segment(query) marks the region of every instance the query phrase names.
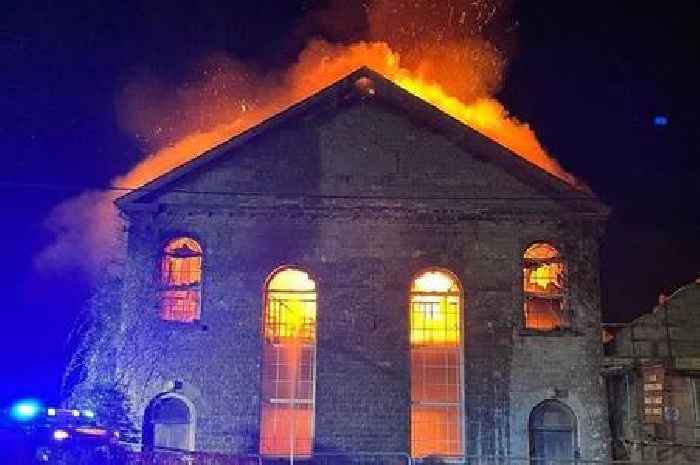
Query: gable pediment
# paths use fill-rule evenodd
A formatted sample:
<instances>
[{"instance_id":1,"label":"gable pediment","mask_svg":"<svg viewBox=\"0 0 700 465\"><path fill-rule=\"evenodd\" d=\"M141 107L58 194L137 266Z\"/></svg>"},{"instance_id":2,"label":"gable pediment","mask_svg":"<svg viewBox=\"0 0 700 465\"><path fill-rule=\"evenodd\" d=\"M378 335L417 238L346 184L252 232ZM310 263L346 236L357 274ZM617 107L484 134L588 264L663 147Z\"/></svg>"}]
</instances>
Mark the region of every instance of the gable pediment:
<instances>
[{"instance_id":1,"label":"gable pediment","mask_svg":"<svg viewBox=\"0 0 700 465\"><path fill-rule=\"evenodd\" d=\"M178 194L190 192L250 193L284 195L419 197L504 197L546 196L555 199L573 199L582 209L604 214L606 209L593 195L576 189L406 91L369 69L361 68L315 95L117 200L119 208L128 209L130 204L174 201ZM371 95L356 86L360 79L370 79L374 86Z\"/></svg>"}]
</instances>

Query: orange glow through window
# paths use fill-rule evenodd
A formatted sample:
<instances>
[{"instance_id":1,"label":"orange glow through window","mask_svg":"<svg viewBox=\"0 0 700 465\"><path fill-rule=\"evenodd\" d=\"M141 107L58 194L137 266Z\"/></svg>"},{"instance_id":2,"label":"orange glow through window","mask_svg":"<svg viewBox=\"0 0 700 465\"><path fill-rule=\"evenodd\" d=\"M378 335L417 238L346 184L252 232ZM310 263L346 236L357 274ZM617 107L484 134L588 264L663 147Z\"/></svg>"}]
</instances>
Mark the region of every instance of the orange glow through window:
<instances>
[{"instance_id":1,"label":"orange glow through window","mask_svg":"<svg viewBox=\"0 0 700 465\"><path fill-rule=\"evenodd\" d=\"M418 458L433 455L453 457L463 455L463 442L462 373L463 369L461 331L461 290L455 279L445 272L430 271L423 273L414 280L411 292L410 314L411 370L411 455Z\"/></svg>"},{"instance_id":2,"label":"orange glow through window","mask_svg":"<svg viewBox=\"0 0 700 465\"><path fill-rule=\"evenodd\" d=\"M199 319L201 299L202 251L198 243L190 238L183 237L170 241L164 248L161 266L160 317L165 320L185 322L191 322Z\"/></svg>"},{"instance_id":3,"label":"orange glow through window","mask_svg":"<svg viewBox=\"0 0 700 465\"><path fill-rule=\"evenodd\" d=\"M564 312L564 264L557 249L547 243L536 243L525 252L524 258L523 277L525 328L534 329L548 331L569 327L569 323Z\"/></svg>"},{"instance_id":4,"label":"orange glow through window","mask_svg":"<svg viewBox=\"0 0 700 465\"><path fill-rule=\"evenodd\" d=\"M269 281L266 291L263 361L263 374L260 451L267 456L310 457L313 446L314 403L316 312L316 283L303 271L289 268L279 272Z\"/></svg>"}]
</instances>

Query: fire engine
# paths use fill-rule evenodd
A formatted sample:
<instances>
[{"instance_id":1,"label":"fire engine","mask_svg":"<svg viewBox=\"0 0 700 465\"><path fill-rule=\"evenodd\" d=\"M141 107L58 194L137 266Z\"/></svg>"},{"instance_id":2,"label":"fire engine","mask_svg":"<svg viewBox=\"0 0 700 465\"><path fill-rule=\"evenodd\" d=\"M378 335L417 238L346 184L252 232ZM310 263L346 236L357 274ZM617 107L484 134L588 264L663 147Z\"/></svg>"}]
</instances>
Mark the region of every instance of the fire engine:
<instances>
[{"instance_id":1,"label":"fire engine","mask_svg":"<svg viewBox=\"0 0 700 465\"><path fill-rule=\"evenodd\" d=\"M62 463L91 463L108 463L118 445L119 431L98 425L95 414L92 410L69 409L54 407L45 407L40 401L33 399L23 399L15 403L3 413L0 423L0 450L10 455L1 463L14 464L39 464Z\"/></svg>"}]
</instances>

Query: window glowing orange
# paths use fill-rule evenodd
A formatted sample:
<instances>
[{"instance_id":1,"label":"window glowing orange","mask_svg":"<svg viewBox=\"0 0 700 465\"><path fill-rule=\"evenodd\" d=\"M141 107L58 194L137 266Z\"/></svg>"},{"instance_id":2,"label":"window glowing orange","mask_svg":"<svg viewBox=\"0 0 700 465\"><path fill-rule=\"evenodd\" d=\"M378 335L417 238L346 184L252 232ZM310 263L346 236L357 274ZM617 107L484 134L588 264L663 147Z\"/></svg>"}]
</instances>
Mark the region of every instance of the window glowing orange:
<instances>
[{"instance_id":1,"label":"window glowing orange","mask_svg":"<svg viewBox=\"0 0 700 465\"><path fill-rule=\"evenodd\" d=\"M315 284L306 273L293 269L285 269L274 276L269 282L267 292L267 305L265 331L266 337L277 340L292 339L313 339L315 330L316 307Z\"/></svg>"},{"instance_id":2,"label":"window glowing orange","mask_svg":"<svg viewBox=\"0 0 700 465\"><path fill-rule=\"evenodd\" d=\"M428 343L437 344L459 344L460 326L459 322L460 314L460 293L459 288L453 279L443 272L431 271L423 274L415 279L412 287L411 310L411 344Z\"/></svg>"},{"instance_id":3,"label":"window glowing orange","mask_svg":"<svg viewBox=\"0 0 700 465\"><path fill-rule=\"evenodd\" d=\"M316 285L307 273L297 269L287 268L275 274L268 282L265 298L261 428L260 447L261 453L266 456L309 457L312 453L315 394Z\"/></svg>"},{"instance_id":4,"label":"window glowing orange","mask_svg":"<svg viewBox=\"0 0 700 465\"><path fill-rule=\"evenodd\" d=\"M547 331L569 327L569 322L564 311L564 283L565 267L558 250L549 244L543 243L536 243L526 250L524 255L523 278L525 328Z\"/></svg>"},{"instance_id":5,"label":"window glowing orange","mask_svg":"<svg viewBox=\"0 0 700 465\"><path fill-rule=\"evenodd\" d=\"M160 278L161 283L160 300L160 317L165 320L185 322L191 322L199 319L201 298L202 260L202 250L198 243L191 238L183 237L170 241L163 250Z\"/></svg>"},{"instance_id":6,"label":"window glowing orange","mask_svg":"<svg viewBox=\"0 0 700 465\"><path fill-rule=\"evenodd\" d=\"M462 379L463 367L461 322L462 318L461 291L456 279L446 272L438 271L427 271L418 276L413 282L410 303L411 381L411 452L413 457L419 458L431 455L454 457L463 456L463 394Z\"/></svg>"}]
</instances>

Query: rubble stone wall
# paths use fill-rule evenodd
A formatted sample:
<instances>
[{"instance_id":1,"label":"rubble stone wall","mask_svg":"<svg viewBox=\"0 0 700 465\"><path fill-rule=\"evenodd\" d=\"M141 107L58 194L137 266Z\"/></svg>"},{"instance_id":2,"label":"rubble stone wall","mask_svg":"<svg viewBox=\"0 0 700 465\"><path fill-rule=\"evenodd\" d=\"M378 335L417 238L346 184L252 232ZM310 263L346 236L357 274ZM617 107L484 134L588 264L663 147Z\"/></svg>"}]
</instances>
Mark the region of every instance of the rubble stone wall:
<instances>
[{"instance_id":1,"label":"rubble stone wall","mask_svg":"<svg viewBox=\"0 0 700 465\"><path fill-rule=\"evenodd\" d=\"M528 456L528 415L539 402L556 396L577 414L579 446L583 457L607 459L609 442L606 404L600 377L600 314L597 276L598 220L581 218L512 175L401 114L381 106L361 103L336 114L299 118L241 146L234 154L180 179L173 190L151 194L139 208L128 209L128 249L117 356L117 376L127 384L137 425L141 423L146 404L165 390L169 381L182 381L181 393L194 403L197 419L196 448L239 453L257 451L259 438L263 294L265 280L279 266L292 265L308 271L317 282L318 302L315 450L409 451L410 403L408 300L412 278L427 267L447 269L460 279L464 295L464 383L466 450L468 454ZM534 241L550 241L560 249L568 267L568 303L573 315L573 330L546 335L523 330L522 253ZM204 251L201 322L195 325L159 321L157 307L157 276L160 251L167 240L183 233L200 241Z\"/></svg>"}]
</instances>

